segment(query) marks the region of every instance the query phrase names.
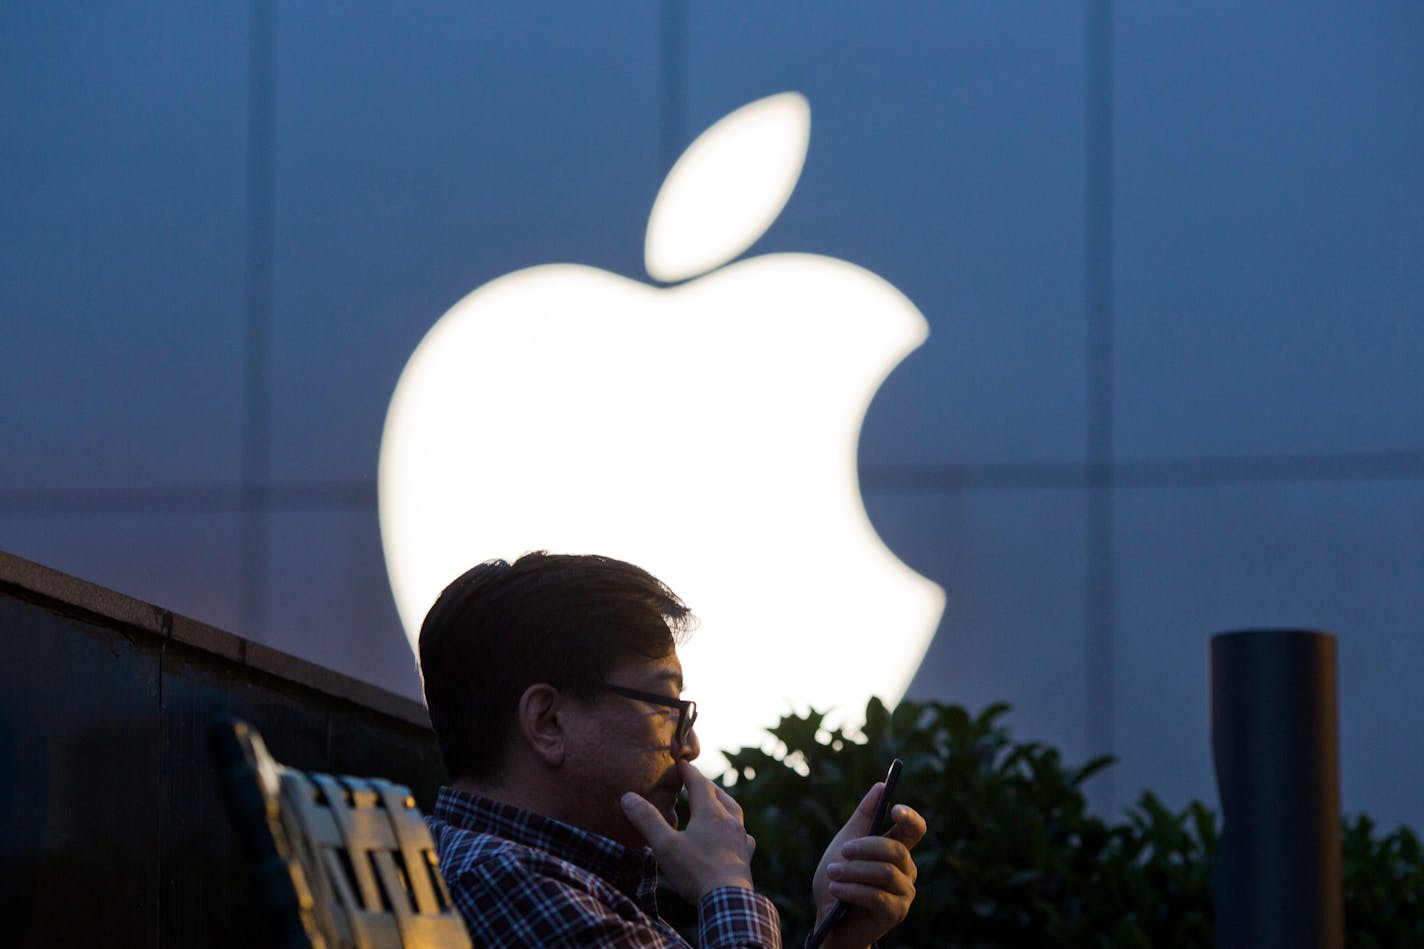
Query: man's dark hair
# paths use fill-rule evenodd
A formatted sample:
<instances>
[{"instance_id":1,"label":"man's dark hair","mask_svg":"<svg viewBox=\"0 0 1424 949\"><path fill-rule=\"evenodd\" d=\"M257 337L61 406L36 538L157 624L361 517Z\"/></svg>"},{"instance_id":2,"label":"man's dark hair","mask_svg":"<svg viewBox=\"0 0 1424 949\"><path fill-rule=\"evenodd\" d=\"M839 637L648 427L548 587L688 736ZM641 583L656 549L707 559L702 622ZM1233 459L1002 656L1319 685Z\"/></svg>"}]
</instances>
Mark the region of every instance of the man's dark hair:
<instances>
[{"instance_id":1,"label":"man's dark hair","mask_svg":"<svg viewBox=\"0 0 1424 949\"><path fill-rule=\"evenodd\" d=\"M475 566L447 586L425 617L419 637L419 657L426 701L444 763L450 779L492 777L513 728L518 700L530 684L547 683L586 700L598 694L614 664L631 654L656 659L669 655L694 623L690 610L665 584L633 564L597 555L555 555L540 551L525 554L512 563L498 558Z\"/></svg>"}]
</instances>

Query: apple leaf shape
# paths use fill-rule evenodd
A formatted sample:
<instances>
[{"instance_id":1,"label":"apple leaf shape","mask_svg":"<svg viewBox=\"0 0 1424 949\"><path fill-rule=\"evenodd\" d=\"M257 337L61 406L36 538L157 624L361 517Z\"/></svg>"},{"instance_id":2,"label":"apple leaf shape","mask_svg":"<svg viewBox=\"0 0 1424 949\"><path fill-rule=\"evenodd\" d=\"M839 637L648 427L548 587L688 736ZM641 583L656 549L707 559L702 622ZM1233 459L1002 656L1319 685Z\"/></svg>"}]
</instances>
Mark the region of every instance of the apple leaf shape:
<instances>
[{"instance_id":1,"label":"apple leaf shape","mask_svg":"<svg viewBox=\"0 0 1424 949\"><path fill-rule=\"evenodd\" d=\"M665 283L693 278L730 261L753 244L770 227L785 206L801 174L809 144L810 108L806 98L797 92L785 92L754 101L723 117L700 135L679 158L666 177L653 204L645 239L645 265L650 276Z\"/></svg>"}]
</instances>

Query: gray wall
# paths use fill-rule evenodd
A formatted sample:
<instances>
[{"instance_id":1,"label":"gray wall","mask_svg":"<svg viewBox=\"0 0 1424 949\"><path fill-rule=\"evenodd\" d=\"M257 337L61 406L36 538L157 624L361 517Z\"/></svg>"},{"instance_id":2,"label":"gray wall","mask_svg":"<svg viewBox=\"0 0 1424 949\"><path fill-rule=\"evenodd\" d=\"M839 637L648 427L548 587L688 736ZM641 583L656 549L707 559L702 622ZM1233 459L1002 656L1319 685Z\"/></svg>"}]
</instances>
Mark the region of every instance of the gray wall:
<instances>
[{"instance_id":1,"label":"gray wall","mask_svg":"<svg viewBox=\"0 0 1424 949\"><path fill-rule=\"evenodd\" d=\"M884 275L921 307L933 333L882 388L864 425L860 463L867 507L888 544L950 595L944 622L910 694L966 702L1013 701L1018 733L1060 743L1071 758L1110 749L1123 759L1095 793L1113 807L1150 785L1172 802L1213 795L1207 734L1206 635L1258 624L1324 627L1340 634L1344 806L1424 824L1424 763L1414 751L1415 683L1424 661L1424 115L1424 8L1416 4L1053 3L529 4L9 3L0 8L1 148L0 546L412 696L419 687L383 576L373 481L383 412L405 358L440 313L478 284L525 265L568 259L640 278L643 225L664 168L697 131L736 106L783 88L803 90L814 109L811 154L793 201L754 252L802 250L844 257Z\"/></svg>"}]
</instances>

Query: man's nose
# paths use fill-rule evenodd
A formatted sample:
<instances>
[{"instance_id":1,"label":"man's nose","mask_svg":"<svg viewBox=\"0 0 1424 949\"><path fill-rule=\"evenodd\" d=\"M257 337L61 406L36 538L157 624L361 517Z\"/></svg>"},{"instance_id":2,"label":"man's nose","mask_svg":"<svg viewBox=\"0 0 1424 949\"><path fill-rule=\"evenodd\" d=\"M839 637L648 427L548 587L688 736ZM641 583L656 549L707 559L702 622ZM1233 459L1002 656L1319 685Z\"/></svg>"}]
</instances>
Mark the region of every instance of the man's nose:
<instances>
[{"instance_id":1,"label":"man's nose","mask_svg":"<svg viewBox=\"0 0 1424 949\"><path fill-rule=\"evenodd\" d=\"M689 761L695 760L700 754L700 743L695 728L690 729L686 740L677 745L675 756L679 758L685 758Z\"/></svg>"}]
</instances>

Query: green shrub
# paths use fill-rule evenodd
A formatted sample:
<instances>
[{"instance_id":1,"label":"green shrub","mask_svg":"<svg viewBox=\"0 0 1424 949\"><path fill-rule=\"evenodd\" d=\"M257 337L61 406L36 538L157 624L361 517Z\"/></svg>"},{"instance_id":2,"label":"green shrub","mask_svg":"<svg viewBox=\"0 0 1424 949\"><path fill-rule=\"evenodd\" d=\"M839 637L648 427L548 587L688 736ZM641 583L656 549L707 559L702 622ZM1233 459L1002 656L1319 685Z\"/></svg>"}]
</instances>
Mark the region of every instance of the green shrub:
<instances>
[{"instance_id":1,"label":"green shrub","mask_svg":"<svg viewBox=\"0 0 1424 949\"><path fill-rule=\"evenodd\" d=\"M1052 746L1013 740L1003 722L1009 707L995 704L976 716L955 704L903 702L892 713L872 698L860 733L825 728L822 713L786 717L770 732L782 746L775 755L750 747L726 754L732 770L723 782L744 808L748 829L759 842L752 869L759 890L772 898L781 912L786 946L800 945L813 924L809 879L826 845L893 757L905 761L896 800L912 805L925 816L930 832L914 852L919 874L913 911L887 942L909 946L1209 947L1212 943L1211 860L1218 834L1215 813L1198 802L1173 812L1147 792L1114 823L1090 813L1082 788L1087 779L1112 763L1107 757L1068 767ZM1405 827L1379 840L1366 817L1344 824L1344 865L1348 944L1361 947L1424 946L1424 863L1418 838ZM664 892L664 912L685 932L695 931L694 913Z\"/></svg>"},{"instance_id":2,"label":"green shrub","mask_svg":"<svg viewBox=\"0 0 1424 949\"><path fill-rule=\"evenodd\" d=\"M1360 815L1352 820L1345 820L1343 828L1343 880L1347 945L1355 949L1393 949L1424 946L1424 851L1417 835L1407 827L1400 827L1387 836L1376 838L1374 822L1366 816Z\"/></svg>"}]
</instances>

